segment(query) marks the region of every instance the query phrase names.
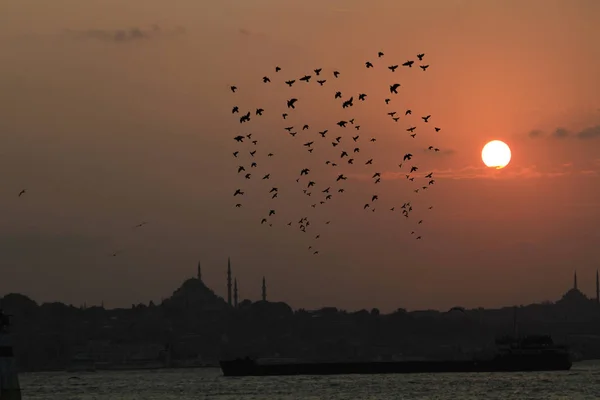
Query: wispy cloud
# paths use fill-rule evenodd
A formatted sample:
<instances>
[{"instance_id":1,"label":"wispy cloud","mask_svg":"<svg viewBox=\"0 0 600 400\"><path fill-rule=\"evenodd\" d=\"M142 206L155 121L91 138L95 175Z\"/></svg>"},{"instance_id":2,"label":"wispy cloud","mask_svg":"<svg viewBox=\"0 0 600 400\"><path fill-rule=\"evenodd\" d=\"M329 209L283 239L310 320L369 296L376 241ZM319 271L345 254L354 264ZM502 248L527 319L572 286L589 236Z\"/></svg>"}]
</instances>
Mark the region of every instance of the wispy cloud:
<instances>
[{"instance_id":1,"label":"wispy cloud","mask_svg":"<svg viewBox=\"0 0 600 400\"><path fill-rule=\"evenodd\" d=\"M563 128L558 128L553 132L553 136L557 138L565 138L569 136L569 131Z\"/></svg>"},{"instance_id":2,"label":"wispy cloud","mask_svg":"<svg viewBox=\"0 0 600 400\"><path fill-rule=\"evenodd\" d=\"M432 173L434 179L452 179L456 180L475 179L513 179L518 178L525 179L548 178L556 178L575 175L590 176L596 176L600 175L600 160L598 160L582 169L574 168L573 163L565 163L557 166L549 170L541 170L537 166L533 165L525 167L516 167L510 166L503 169L494 169L483 166L466 166L459 168L436 169L410 174L408 170L394 171L388 171L381 173L382 180L408 179L408 177L414 177L420 179L424 179L427 174ZM365 181L372 181L372 175L366 174L349 174L348 176L353 179Z\"/></svg>"},{"instance_id":3,"label":"wispy cloud","mask_svg":"<svg viewBox=\"0 0 600 400\"><path fill-rule=\"evenodd\" d=\"M543 170L534 165L523 167L509 167L502 169L493 169L482 166L468 166L458 169L433 170L434 176L438 178L457 179L508 179L521 178L525 179L548 178L555 178L576 175L597 175L600 165L596 166L592 165L584 169L575 169L571 163L567 163L557 166L549 170Z\"/></svg>"},{"instance_id":4,"label":"wispy cloud","mask_svg":"<svg viewBox=\"0 0 600 400\"><path fill-rule=\"evenodd\" d=\"M427 149L427 148L423 150L423 152L429 155L436 156L449 156L453 155L457 153L457 151L453 149L442 149L438 151L436 151L433 149Z\"/></svg>"},{"instance_id":5,"label":"wispy cloud","mask_svg":"<svg viewBox=\"0 0 600 400\"><path fill-rule=\"evenodd\" d=\"M128 29L108 30L103 29L75 30L67 29L63 32L66 36L78 39L85 39L98 40L107 42L122 43L146 40L162 37L180 36L186 33L185 28L179 27L169 30L165 30L157 25L153 25L151 28L146 30L136 27Z\"/></svg>"},{"instance_id":6,"label":"wispy cloud","mask_svg":"<svg viewBox=\"0 0 600 400\"><path fill-rule=\"evenodd\" d=\"M579 132L578 132L576 136L581 139L587 139L600 138L600 125L595 125L597 126L589 127L587 128Z\"/></svg>"},{"instance_id":7,"label":"wispy cloud","mask_svg":"<svg viewBox=\"0 0 600 400\"><path fill-rule=\"evenodd\" d=\"M569 138L585 140L600 138L600 124L595 126L591 126L576 132L572 132L562 127L558 128L549 134L537 129L529 132L528 135L531 138L539 138L562 139Z\"/></svg>"},{"instance_id":8,"label":"wispy cloud","mask_svg":"<svg viewBox=\"0 0 600 400\"><path fill-rule=\"evenodd\" d=\"M531 131L528 134L528 136L532 138L536 138L540 137L544 135L544 132L540 130L536 129Z\"/></svg>"}]
</instances>

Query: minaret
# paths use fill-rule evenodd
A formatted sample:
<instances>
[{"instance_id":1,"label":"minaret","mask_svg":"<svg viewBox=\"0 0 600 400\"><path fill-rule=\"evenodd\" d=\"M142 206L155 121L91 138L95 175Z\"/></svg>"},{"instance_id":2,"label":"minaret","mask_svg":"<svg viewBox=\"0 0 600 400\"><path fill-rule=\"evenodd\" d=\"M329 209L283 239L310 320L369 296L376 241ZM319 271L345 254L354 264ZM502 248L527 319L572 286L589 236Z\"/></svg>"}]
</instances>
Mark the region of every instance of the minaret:
<instances>
[{"instance_id":1,"label":"minaret","mask_svg":"<svg viewBox=\"0 0 600 400\"><path fill-rule=\"evenodd\" d=\"M600 304L600 281L598 278L598 270L596 270L596 304Z\"/></svg>"},{"instance_id":2,"label":"minaret","mask_svg":"<svg viewBox=\"0 0 600 400\"><path fill-rule=\"evenodd\" d=\"M576 290L578 290L577 278L577 274L575 270L574 275L574 284L573 288Z\"/></svg>"},{"instance_id":3,"label":"minaret","mask_svg":"<svg viewBox=\"0 0 600 400\"><path fill-rule=\"evenodd\" d=\"M262 299L263 301L267 301L266 285L266 281L264 276L263 275L262 284Z\"/></svg>"},{"instance_id":4,"label":"minaret","mask_svg":"<svg viewBox=\"0 0 600 400\"><path fill-rule=\"evenodd\" d=\"M197 267L197 279L201 281L202 281L201 266L201 264L199 260Z\"/></svg>"},{"instance_id":5,"label":"minaret","mask_svg":"<svg viewBox=\"0 0 600 400\"><path fill-rule=\"evenodd\" d=\"M231 307L232 303L232 289L231 272L231 268L230 259L228 256L228 261L227 280L228 302L228 303Z\"/></svg>"},{"instance_id":6,"label":"minaret","mask_svg":"<svg viewBox=\"0 0 600 400\"><path fill-rule=\"evenodd\" d=\"M235 278L234 281L234 307L237 308L238 306L238 293L237 278Z\"/></svg>"}]
</instances>

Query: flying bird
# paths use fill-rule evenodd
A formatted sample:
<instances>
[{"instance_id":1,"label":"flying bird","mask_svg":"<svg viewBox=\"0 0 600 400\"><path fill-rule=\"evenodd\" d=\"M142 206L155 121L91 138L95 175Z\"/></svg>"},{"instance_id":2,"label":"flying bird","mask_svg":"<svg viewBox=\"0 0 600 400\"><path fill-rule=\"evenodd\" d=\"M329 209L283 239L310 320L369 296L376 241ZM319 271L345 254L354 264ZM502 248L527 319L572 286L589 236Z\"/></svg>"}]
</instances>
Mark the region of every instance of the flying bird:
<instances>
[{"instance_id":1,"label":"flying bird","mask_svg":"<svg viewBox=\"0 0 600 400\"><path fill-rule=\"evenodd\" d=\"M287 101L287 107L290 108L295 109L295 103L299 100L295 98L293 98Z\"/></svg>"}]
</instances>

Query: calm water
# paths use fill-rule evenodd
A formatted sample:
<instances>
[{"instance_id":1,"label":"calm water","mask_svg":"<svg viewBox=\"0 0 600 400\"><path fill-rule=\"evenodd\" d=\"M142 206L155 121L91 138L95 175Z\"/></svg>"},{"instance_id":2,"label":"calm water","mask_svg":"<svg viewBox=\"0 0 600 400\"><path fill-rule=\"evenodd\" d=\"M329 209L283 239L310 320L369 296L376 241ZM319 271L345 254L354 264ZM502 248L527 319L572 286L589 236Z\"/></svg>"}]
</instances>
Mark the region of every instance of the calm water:
<instances>
[{"instance_id":1,"label":"calm water","mask_svg":"<svg viewBox=\"0 0 600 400\"><path fill-rule=\"evenodd\" d=\"M223 378L219 369L203 369L82 373L47 373L21 374L21 381L24 400L84 400L100 399L123 400L166 400L217 399L226 400L259 399L263 400L280 399L325 399L329 400L346 399L450 399L454 400L483 399L541 399L545 400L562 399L576 400L600 398L600 361L575 364L570 372L550 373L471 374L430 374L403 375L308 377Z\"/></svg>"}]
</instances>

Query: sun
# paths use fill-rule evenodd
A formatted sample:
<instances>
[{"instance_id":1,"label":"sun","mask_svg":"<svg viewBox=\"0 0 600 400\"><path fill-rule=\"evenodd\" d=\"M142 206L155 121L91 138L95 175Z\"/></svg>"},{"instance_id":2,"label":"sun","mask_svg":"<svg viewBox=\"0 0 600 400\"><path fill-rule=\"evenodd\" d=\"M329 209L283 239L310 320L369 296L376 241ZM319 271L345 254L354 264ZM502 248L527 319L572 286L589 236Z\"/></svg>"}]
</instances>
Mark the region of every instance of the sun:
<instances>
[{"instance_id":1,"label":"sun","mask_svg":"<svg viewBox=\"0 0 600 400\"><path fill-rule=\"evenodd\" d=\"M511 159L511 151L508 145L500 140L494 140L489 142L483 147L482 152L482 159L484 163L487 167L499 169L506 167L509 163Z\"/></svg>"}]
</instances>

